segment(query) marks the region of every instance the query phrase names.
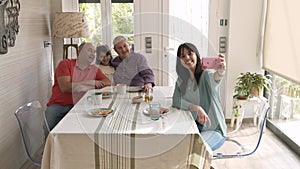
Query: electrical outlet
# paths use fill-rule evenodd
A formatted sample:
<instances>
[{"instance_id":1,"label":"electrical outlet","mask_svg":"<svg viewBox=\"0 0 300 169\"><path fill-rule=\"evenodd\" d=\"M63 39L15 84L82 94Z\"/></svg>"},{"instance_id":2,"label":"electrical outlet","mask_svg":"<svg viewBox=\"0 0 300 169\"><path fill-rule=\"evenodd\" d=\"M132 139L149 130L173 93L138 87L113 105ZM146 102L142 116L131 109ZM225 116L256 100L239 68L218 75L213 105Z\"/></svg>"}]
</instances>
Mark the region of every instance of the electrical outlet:
<instances>
[{"instance_id":1,"label":"electrical outlet","mask_svg":"<svg viewBox=\"0 0 300 169\"><path fill-rule=\"evenodd\" d=\"M44 48L49 47L51 44L52 43L48 41L44 41Z\"/></svg>"}]
</instances>

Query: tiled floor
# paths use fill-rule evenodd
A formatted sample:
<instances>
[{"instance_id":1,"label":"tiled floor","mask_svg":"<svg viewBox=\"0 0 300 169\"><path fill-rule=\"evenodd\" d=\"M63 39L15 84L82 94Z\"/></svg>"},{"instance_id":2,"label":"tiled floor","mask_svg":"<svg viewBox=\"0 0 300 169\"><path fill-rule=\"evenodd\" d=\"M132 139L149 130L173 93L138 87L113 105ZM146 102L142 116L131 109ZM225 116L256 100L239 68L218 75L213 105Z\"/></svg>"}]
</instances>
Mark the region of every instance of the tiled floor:
<instances>
[{"instance_id":1,"label":"tiled floor","mask_svg":"<svg viewBox=\"0 0 300 169\"><path fill-rule=\"evenodd\" d=\"M293 119L285 120L272 120L276 126L290 138L299 146L300 146L300 135L298 131L298 130L300 127L300 115L297 114L296 116L295 114Z\"/></svg>"},{"instance_id":2,"label":"tiled floor","mask_svg":"<svg viewBox=\"0 0 300 169\"><path fill-rule=\"evenodd\" d=\"M266 129L263 135L263 137L260 145L255 153L247 157L239 158L213 160L212 165L215 169L256 169L260 168L265 169L281 169L300 168L300 157L292 151L283 143L268 129ZM252 127L252 123L248 124L244 124L237 133L235 133L236 139L245 144L252 144L256 142L258 138L255 138L255 127ZM232 147L227 144L221 148L218 152L232 152Z\"/></svg>"}]
</instances>

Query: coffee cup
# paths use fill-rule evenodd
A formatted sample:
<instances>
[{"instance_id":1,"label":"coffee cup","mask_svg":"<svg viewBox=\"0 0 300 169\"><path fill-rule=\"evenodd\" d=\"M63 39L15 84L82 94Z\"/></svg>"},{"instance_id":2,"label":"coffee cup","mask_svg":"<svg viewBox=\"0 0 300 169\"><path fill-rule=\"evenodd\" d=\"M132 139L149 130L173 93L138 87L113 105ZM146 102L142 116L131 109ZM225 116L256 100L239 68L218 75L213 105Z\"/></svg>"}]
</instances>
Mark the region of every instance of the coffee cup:
<instances>
[{"instance_id":1,"label":"coffee cup","mask_svg":"<svg viewBox=\"0 0 300 169\"><path fill-rule=\"evenodd\" d=\"M127 89L127 85L125 84L117 84L116 87L116 92L119 94L126 94Z\"/></svg>"},{"instance_id":2,"label":"coffee cup","mask_svg":"<svg viewBox=\"0 0 300 169\"><path fill-rule=\"evenodd\" d=\"M87 100L93 105L97 107L100 106L100 105L102 101L102 93L100 92L97 92L93 93L89 96L87 96Z\"/></svg>"}]
</instances>

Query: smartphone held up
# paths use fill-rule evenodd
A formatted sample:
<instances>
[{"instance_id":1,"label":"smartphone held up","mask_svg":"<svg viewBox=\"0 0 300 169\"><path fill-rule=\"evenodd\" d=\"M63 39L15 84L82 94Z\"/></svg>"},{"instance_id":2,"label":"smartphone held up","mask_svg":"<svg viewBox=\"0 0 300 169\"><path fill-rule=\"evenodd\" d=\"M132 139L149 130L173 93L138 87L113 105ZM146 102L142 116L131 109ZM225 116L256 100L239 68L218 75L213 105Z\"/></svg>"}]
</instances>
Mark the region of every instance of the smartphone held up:
<instances>
[{"instance_id":1,"label":"smartphone held up","mask_svg":"<svg viewBox=\"0 0 300 169\"><path fill-rule=\"evenodd\" d=\"M219 69L221 68L220 61L221 63L220 57L224 58L223 57L225 56L219 55L218 56L208 57L202 57L202 70L209 69Z\"/></svg>"}]
</instances>

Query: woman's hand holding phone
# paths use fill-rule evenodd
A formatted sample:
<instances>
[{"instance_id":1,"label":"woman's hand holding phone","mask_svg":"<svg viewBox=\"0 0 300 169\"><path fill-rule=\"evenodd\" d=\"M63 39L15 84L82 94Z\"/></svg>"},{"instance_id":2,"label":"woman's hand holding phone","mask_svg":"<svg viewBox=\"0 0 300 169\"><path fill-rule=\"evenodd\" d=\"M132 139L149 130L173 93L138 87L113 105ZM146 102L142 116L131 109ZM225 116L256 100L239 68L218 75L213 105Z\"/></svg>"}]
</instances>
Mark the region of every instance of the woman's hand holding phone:
<instances>
[{"instance_id":1,"label":"woman's hand holding phone","mask_svg":"<svg viewBox=\"0 0 300 169\"><path fill-rule=\"evenodd\" d=\"M218 74L219 78L215 79L217 80L221 79L224 75L225 74L226 66L225 57L224 56L220 54L219 57L219 67L220 68L216 69L216 73Z\"/></svg>"},{"instance_id":2,"label":"woman's hand holding phone","mask_svg":"<svg viewBox=\"0 0 300 169\"><path fill-rule=\"evenodd\" d=\"M217 70L222 69L226 70L224 69L225 67L225 60L224 56L220 54L220 55L213 57L203 57L202 60L202 68L203 70L208 69L213 69Z\"/></svg>"},{"instance_id":3,"label":"woman's hand holding phone","mask_svg":"<svg viewBox=\"0 0 300 169\"><path fill-rule=\"evenodd\" d=\"M223 55L219 54L218 57L218 61L219 59L218 64L219 65L218 68L215 70L220 70L225 71L226 70L226 66L225 57Z\"/></svg>"},{"instance_id":4,"label":"woman's hand holding phone","mask_svg":"<svg viewBox=\"0 0 300 169\"><path fill-rule=\"evenodd\" d=\"M225 57L223 55L219 54L218 56L212 57L203 57L202 60L202 70L209 69L215 69L217 74L219 75L217 77L216 80L220 80L224 75L225 74L226 66Z\"/></svg>"}]
</instances>

